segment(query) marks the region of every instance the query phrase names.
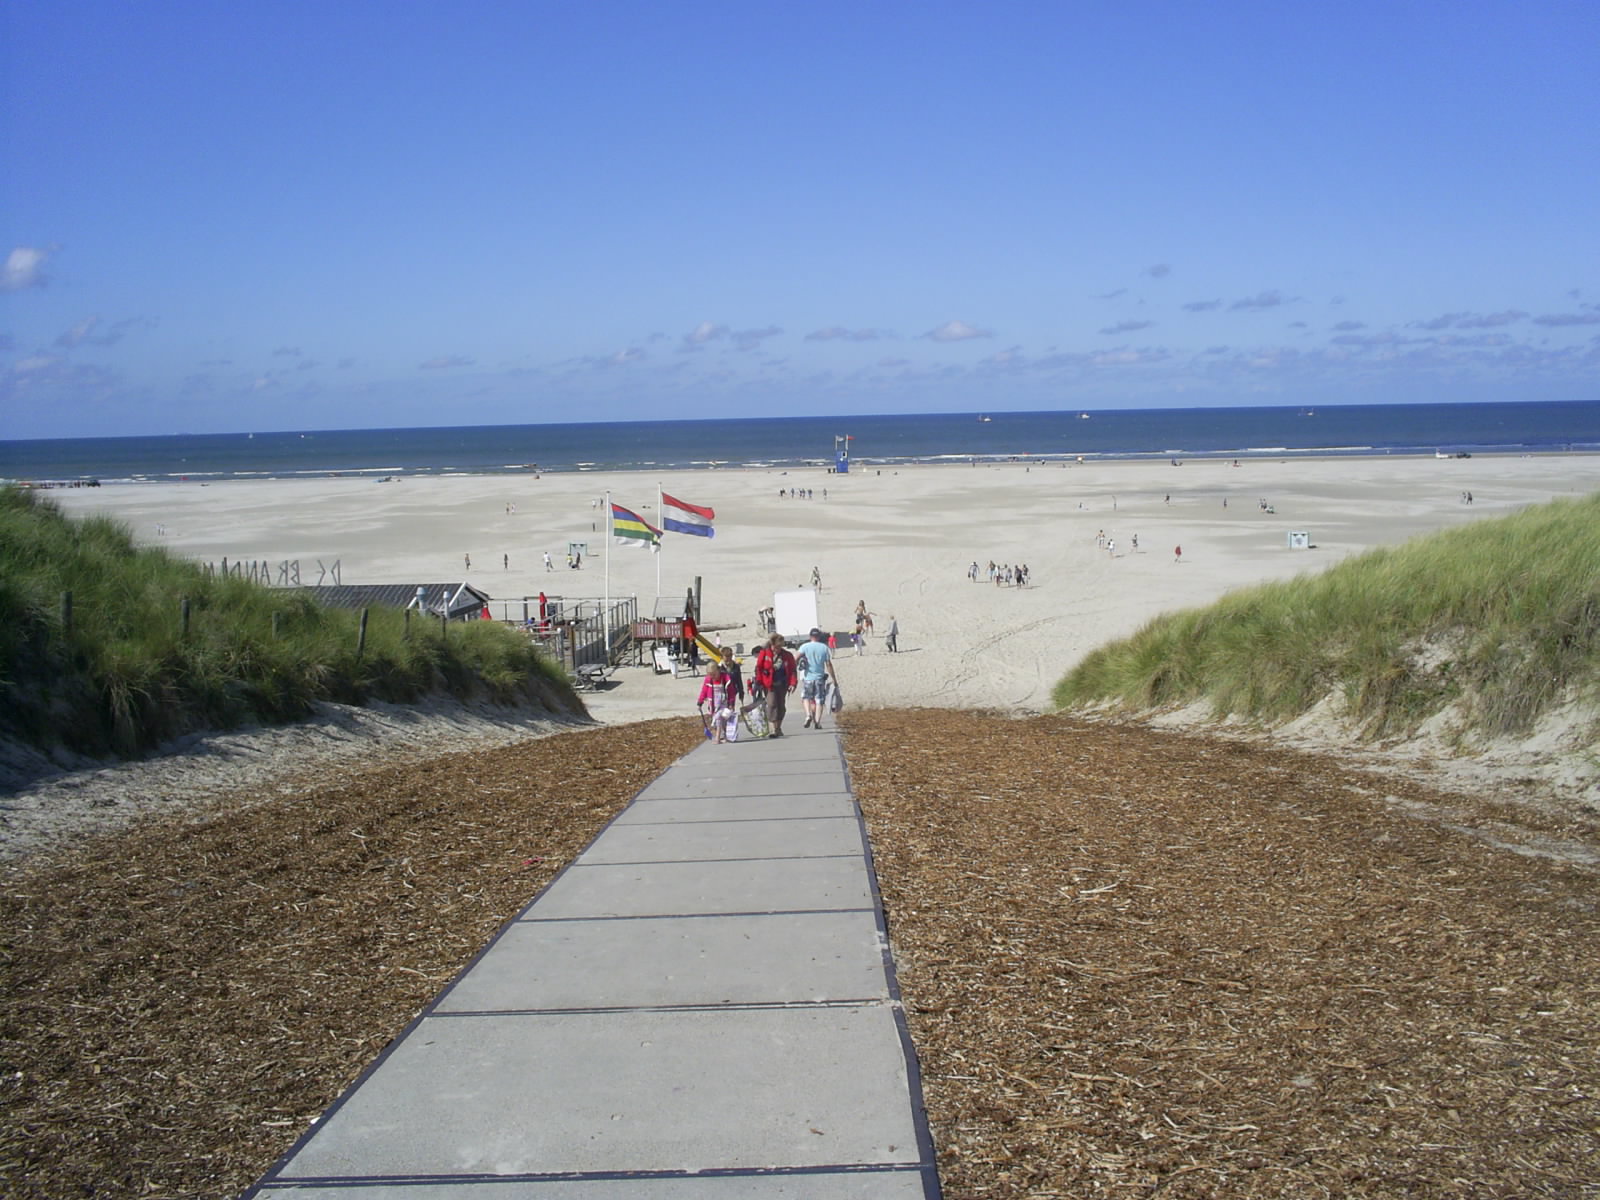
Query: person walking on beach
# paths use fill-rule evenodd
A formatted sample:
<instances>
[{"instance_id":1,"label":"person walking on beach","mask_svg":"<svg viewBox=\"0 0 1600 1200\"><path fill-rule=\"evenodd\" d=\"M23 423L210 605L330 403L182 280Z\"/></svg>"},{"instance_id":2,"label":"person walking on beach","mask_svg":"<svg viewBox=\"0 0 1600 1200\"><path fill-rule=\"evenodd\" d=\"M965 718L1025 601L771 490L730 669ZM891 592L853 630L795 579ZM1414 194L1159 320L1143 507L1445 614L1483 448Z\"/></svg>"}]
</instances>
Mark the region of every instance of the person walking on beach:
<instances>
[{"instance_id":1,"label":"person walking on beach","mask_svg":"<svg viewBox=\"0 0 1600 1200\"><path fill-rule=\"evenodd\" d=\"M810 631L810 640L796 653L796 660L801 674L802 696L806 713L805 725L820 729L829 679L838 682L830 651L823 630L813 627Z\"/></svg>"},{"instance_id":2,"label":"person walking on beach","mask_svg":"<svg viewBox=\"0 0 1600 1200\"><path fill-rule=\"evenodd\" d=\"M891 613L890 624L886 637L886 646L889 653L897 653L898 626L896 617Z\"/></svg>"},{"instance_id":3,"label":"person walking on beach","mask_svg":"<svg viewBox=\"0 0 1600 1200\"><path fill-rule=\"evenodd\" d=\"M1181 562L1182 550L1181 545L1177 545L1175 548L1175 563Z\"/></svg>"},{"instance_id":4,"label":"person walking on beach","mask_svg":"<svg viewBox=\"0 0 1600 1200\"><path fill-rule=\"evenodd\" d=\"M766 646L757 654L754 679L764 696L770 737L783 737L782 726L786 711L787 697L797 686L798 674L796 658L786 647L783 635L775 632L770 635Z\"/></svg>"},{"instance_id":5,"label":"person walking on beach","mask_svg":"<svg viewBox=\"0 0 1600 1200\"><path fill-rule=\"evenodd\" d=\"M737 697L733 695L731 681L720 662L713 661L709 666L697 702L697 709L704 719L708 700L710 704L711 716L710 730L717 745L737 738Z\"/></svg>"},{"instance_id":6,"label":"person walking on beach","mask_svg":"<svg viewBox=\"0 0 1600 1200\"><path fill-rule=\"evenodd\" d=\"M464 565L466 570L470 570L471 564L470 553L464 555Z\"/></svg>"},{"instance_id":7,"label":"person walking on beach","mask_svg":"<svg viewBox=\"0 0 1600 1200\"><path fill-rule=\"evenodd\" d=\"M546 571L553 571L553 564L550 552L546 551L543 554L543 563Z\"/></svg>"}]
</instances>

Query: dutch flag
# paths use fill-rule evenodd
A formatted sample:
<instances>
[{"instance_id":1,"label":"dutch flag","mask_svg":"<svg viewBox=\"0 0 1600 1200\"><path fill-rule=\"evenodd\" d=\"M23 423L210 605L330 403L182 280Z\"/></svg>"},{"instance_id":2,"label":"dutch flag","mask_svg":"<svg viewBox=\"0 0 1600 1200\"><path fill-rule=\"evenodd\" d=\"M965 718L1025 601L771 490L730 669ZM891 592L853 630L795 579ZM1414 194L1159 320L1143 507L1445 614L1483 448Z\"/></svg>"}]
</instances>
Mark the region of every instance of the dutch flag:
<instances>
[{"instance_id":1,"label":"dutch flag","mask_svg":"<svg viewBox=\"0 0 1600 1200\"><path fill-rule=\"evenodd\" d=\"M661 496L661 519L664 530L704 537L714 537L713 521L716 515L713 508L693 505L677 499L663 492Z\"/></svg>"}]
</instances>

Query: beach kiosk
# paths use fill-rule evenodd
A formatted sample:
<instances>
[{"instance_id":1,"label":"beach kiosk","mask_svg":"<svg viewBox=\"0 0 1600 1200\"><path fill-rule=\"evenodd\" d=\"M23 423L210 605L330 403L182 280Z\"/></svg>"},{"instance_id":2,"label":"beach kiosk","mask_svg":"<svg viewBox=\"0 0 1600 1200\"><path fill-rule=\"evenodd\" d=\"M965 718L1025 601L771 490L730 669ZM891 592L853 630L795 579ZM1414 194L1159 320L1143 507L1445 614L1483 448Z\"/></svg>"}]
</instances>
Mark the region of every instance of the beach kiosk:
<instances>
[{"instance_id":1,"label":"beach kiosk","mask_svg":"<svg viewBox=\"0 0 1600 1200\"><path fill-rule=\"evenodd\" d=\"M834 439L834 453L835 457L834 474L846 474L849 470L849 444L853 439L853 435L836 435Z\"/></svg>"}]
</instances>

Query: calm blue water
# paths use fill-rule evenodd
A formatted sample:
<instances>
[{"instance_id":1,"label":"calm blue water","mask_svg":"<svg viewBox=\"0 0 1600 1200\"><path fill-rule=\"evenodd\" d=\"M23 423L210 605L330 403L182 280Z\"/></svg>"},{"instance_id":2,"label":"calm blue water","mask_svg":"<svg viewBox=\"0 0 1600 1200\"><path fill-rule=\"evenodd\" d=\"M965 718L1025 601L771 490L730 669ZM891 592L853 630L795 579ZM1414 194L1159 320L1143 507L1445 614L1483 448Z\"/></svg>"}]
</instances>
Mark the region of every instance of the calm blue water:
<instances>
[{"instance_id":1,"label":"calm blue water","mask_svg":"<svg viewBox=\"0 0 1600 1200\"><path fill-rule=\"evenodd\" d=\"M1220 408L1028 413L904 415L500 426L0 441L0 478L45 480L291 477L335 473L430 474L592 470L658 470L704 466L797 465L832 461L836 436L851 435L851 460L859 466L1022 456L1108 458L1398 454L1600 451L1600 402L1344 406L1325 408Z\"/></svg>"}]
</instances>

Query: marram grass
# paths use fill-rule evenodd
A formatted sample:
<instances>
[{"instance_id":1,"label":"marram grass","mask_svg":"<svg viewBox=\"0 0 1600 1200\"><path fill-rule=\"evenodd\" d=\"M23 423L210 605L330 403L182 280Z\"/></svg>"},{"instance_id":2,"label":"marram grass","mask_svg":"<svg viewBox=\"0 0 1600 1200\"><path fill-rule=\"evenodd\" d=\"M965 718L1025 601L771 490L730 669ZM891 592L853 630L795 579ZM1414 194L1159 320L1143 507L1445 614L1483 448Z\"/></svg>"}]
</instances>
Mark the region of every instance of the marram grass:
<instances>
[{"instance_id":1,"label":"marram grass","mask_svg":"<svg viewBox=\"0 0 1600 1200\"><path fill-rule=\"evenodd\" d=\"M1407 732L1451 704L1458 705L1471 729L1488 736L1525 732L1548 708L1569 698L1600 701L1600 499L1563 500L1358 555L1320 574L1235 591L1209 607L1162 615L1127 639L1094 650L1054 688L1053 699L1061 709L1110 703L1138 708L1207 703L1215 714L1275 724L1294 718L1334 693L1343 698L1347 712L1371 735Z\"/></svg>"},{"instance_id":2,"label":"marram grass","mask_svg":"<svg viewBox=\"0 0 1600 1200\"><path fill-rule=\"evenodd\" d=\"M160 549L136 547L127 529L108 519L70 520L53 504L27 491L0 489L0 732L45 748L58 744L85 753L137 753L185 731L300 718L317 701L416 700L429 693L484 694L501 701L533 697L560 708L578 708L564 674L519 634L491 622L452 623L445 635L432 620L406 622L401 612L372 608L364 650L357 655L358 613L323 608L304 592L271 589L246 580L214 577ZM69 628L61 605L63 592L72 594ZM187 632L181 614L185 598L190 612Z\"/></svg>"}]
</instances>

